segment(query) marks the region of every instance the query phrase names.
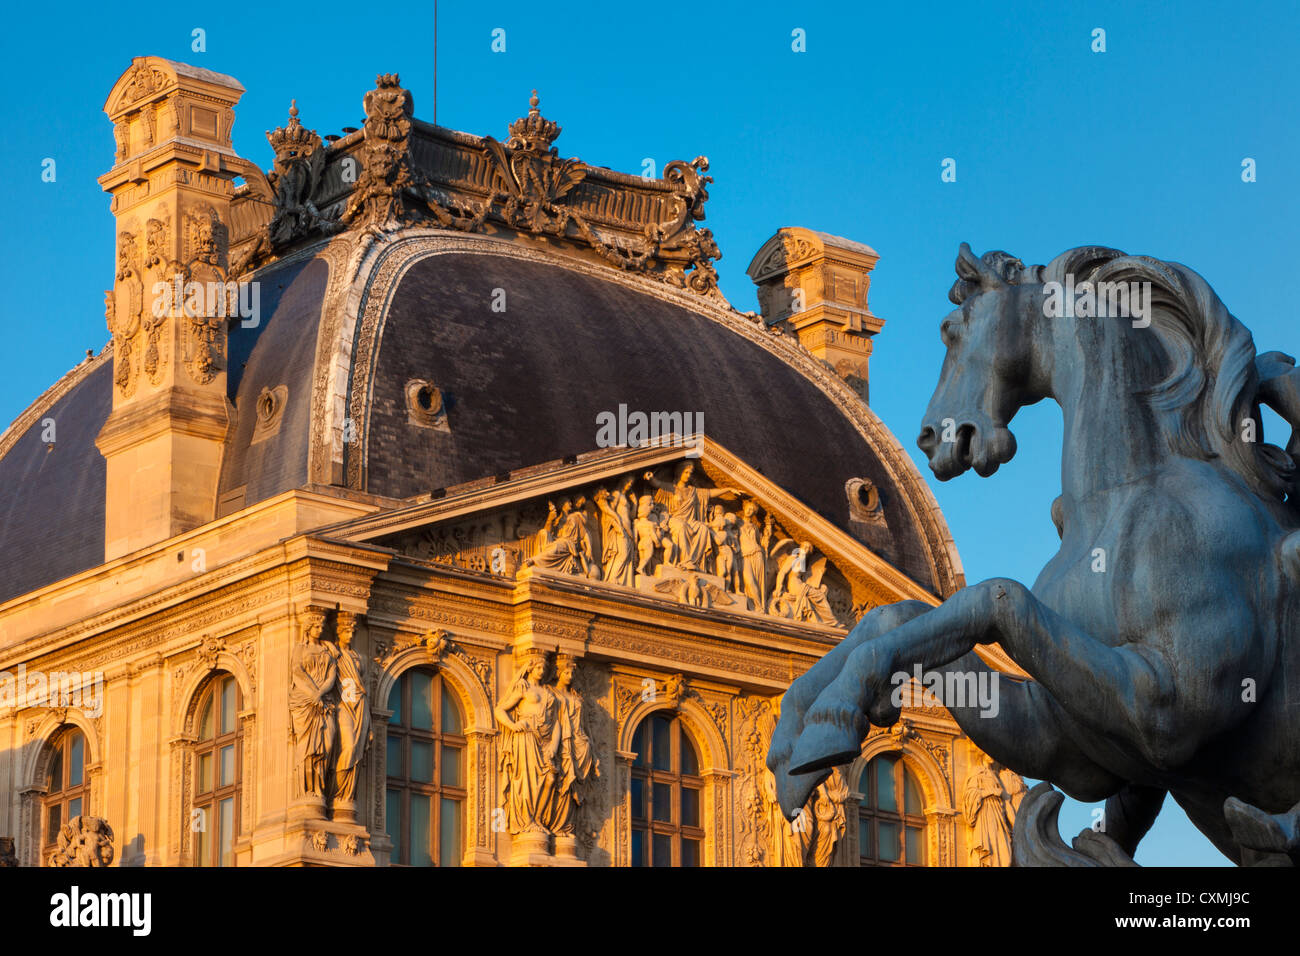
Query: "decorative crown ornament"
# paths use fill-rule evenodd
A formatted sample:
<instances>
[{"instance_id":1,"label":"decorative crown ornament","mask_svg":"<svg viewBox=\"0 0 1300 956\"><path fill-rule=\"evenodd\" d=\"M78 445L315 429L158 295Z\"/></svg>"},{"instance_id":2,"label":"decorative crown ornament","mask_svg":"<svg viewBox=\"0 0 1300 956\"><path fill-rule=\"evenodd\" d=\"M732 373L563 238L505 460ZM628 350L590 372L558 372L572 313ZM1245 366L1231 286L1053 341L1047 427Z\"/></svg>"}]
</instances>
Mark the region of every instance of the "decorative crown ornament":
<instances>
[{"instance_id":1,"label":"decorative crown ornament","mask_svg":"<svg viewBox=\"0 0 1300 956\"><path fill-rule=\"evenodd\" d=\"M308 156L320 148L322 141L317 133L302 126L298 118L298 110L296 106L296 99L292 99L289 111L289 121L286 126L266 133L267 138L275 153L278 160Z\"/></svg>"},{"instance_id":2,"label":"decorative crown ornament","mask_svg":"<svg viewBox=\"0 0 1300 956\"><path fill-rule=\"evenodd\" d=\"M561 132L561 127L556 123L541 116L537 91L533 89L529 102L530 108L527 116L516 120L509 125L509 138L506 145L512 148L521 148L532 151L544 152L550 149L553 142Z\"/></svg>"}]
</instances>

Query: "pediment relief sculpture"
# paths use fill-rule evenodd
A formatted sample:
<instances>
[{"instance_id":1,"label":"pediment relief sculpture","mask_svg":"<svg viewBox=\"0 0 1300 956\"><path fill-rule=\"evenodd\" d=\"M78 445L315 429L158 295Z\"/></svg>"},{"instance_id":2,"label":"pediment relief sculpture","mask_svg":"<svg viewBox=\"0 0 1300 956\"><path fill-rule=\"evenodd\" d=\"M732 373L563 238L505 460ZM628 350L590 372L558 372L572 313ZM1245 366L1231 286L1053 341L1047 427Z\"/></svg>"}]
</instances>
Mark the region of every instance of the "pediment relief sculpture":
<instances>
[{"instance_id":1,"label":"pediment relief sculpture","mask_svg":"<svg viewBox=\"0 0 1300 956\"><path fill-rule=\"evenodd\" d=\"M711 486L698 463L688 459L669 469L641 470L616 476L561 497L531 500L507 511L482 513L472 520L424 528L401 534L390 543L409 556L478 572L513 577L518 568L530 568L636 590L698 608L716 608L833 627L849 626L862 609L847 578L808 536L789 527L740 488Z\"/></svg>"}]
</instances>

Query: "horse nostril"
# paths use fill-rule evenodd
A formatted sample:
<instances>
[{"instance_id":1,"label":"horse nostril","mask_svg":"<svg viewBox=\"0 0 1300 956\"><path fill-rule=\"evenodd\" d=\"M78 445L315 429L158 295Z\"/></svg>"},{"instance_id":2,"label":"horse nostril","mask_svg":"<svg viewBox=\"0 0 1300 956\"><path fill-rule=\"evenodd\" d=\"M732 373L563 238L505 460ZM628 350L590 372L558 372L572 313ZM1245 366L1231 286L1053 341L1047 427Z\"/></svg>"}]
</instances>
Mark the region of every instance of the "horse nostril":
<instances>
[{"instance_id":1,"label":"horse nostril","mask_svg":"<svg viewBox=\"0 0 1300 956\"><path fill-rule=\"evenodd\" d=\"M930 426L924 426L917 440L917 443L921 450L928 454L937 446L937 435L935 429Z\"/></svg>"}]
</instances>

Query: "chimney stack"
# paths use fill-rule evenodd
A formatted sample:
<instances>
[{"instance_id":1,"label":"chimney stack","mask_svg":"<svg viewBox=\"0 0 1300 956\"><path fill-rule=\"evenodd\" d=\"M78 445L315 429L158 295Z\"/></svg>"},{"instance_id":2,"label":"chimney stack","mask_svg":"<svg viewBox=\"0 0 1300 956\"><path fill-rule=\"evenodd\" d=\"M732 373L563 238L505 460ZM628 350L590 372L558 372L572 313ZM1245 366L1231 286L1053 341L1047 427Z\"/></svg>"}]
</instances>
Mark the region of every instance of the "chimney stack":
<instances>
[{"instance_id":1,"label":"chimney stack","mask_svg":"<svg viewBox=\"0 0 1300 956\"><path fill-rule=\"evenodd\" d=\"M746 271L757 286L761 315L768 326L779 325L793 333L812 354L828 364L868 400L868 360L872 350L872 337L883 328L884 320L873 315L868 308L869 274L880 257L870 246L805 228L782 228L761 247Z\"/></svg>"},{"instance_id":2,"label":"chimney stack","mask_svg":"<svg viewBox=\"0 0 1300 956\"><path fill-rule=\"evenodd\" d=\"M107 461L105 561L113 559L195 528L213 519L222 450L232 411L226 395L226 344L231 285L227 285L229 202L242 164L231 147L233 108L245 90L234 78L156 57L138 57L115 84L103 108L114 124L115 164L98 182L110 194L117 232L114 287L105 296L106 318L113 345L114 378L112 411L96 442Z\"/></svg>"}]
</instances>

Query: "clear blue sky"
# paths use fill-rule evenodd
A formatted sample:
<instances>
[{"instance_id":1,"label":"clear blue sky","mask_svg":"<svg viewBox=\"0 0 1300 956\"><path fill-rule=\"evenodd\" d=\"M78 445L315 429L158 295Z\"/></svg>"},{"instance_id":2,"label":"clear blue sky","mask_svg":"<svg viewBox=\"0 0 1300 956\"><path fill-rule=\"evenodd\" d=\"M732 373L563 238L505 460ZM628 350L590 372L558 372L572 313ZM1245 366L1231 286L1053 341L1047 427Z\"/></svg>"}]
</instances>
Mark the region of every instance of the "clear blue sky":
<instances>
[{"instance_id":1,"label":"clear blue sky","mask_svg":"<svg viewBox=\"0 0 1300 956\"><path fill-rule=\"evenodd\" d=\"M782 225L805 226L869 243L881 254L871 293L872 310L887 321L870 365L872 405L930 476L913 441L943 356L938 334L959 241L1041 262L1074 245L1100 243L1185 263L1203 273L1264 349L1300 350L1287 283L1297 268L1300 158L1296 113L1300 16L1294 3L1087 3L1051 10L1038 1L971 5L723 2L684 7L640 4L569 5L443 2L440 11L438 97L439 124L500 137L538 87L545 116L561 123L560 152L627 172L707 153L714 178L707 220L722 248L721 287L738 309L757 307L744 268L763 241ZM363 124L362 97L378 72L400 72L422 119L433 117L432 4L324 2L304 6L156 6L138 14L95 4L21 4L8 11L0 45L10 107L0 165L8 223L0 239L5 357L0 383L0 417L6 422L106 336L102 300L113 273L113 222L95 178L110 168L114 144L102 101L133 55L157 54L236 76L248 90L236 110L235 149L269 168L271 154L263 132L282 124L294 96L304 123L324 134ZM1031 582L1057 545L1048 507L1059 490L1060 413L1047 405L1023 411L1014 424L1021 453L993 478L933 482L972 581L1000 574ZM1146 864L1218 863L1222 859L1171 804L1138 856ZM1090 822L1088 808L1071 804L1062 818L1069 834ZM957 182L940 182L940 163L957 160ZM491 31L506 29L506 53L491 53ZM55 184L39 178L46 156L58 163ZM1258 181L1242 183L1241 162L1256 160ZM1106 29L1106 53L1089 49L1097 26ZM806 30L807 52L791 51L793 29ZM206 52L191 51L194 28L206 29Z\"/></svg>"}]
</instances>

